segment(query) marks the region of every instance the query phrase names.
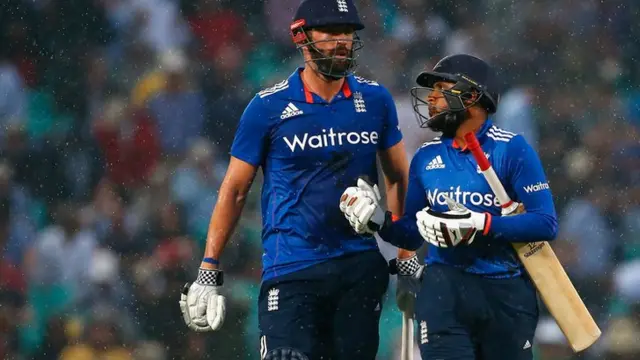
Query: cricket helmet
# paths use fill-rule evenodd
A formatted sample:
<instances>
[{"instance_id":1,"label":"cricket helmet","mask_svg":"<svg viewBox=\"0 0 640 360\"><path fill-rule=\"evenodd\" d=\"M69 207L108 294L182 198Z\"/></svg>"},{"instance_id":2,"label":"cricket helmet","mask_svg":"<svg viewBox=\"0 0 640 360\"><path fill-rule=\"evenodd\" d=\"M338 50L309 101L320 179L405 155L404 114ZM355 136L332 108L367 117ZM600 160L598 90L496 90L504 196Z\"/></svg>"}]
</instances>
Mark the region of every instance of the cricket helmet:
<instances>
[{"instance_id":1,"label":"cricket helmet","mask_svg":"<svg viewBox=\"0 0 640 360\"><path fill-rule=\"evenodd\" d=\"M318 72L331 79L338 79L349 75L357 65L356 58L357 51L361 49L363 45L356 32L365 28L361 20L353 0L303 0L298 7L290 27L290 34L299 51L307 47L315 64ZM353 30L354 34L353 39L337 40L325 40L313 41L308 31L314 29L329 29L333 27L346 27ZM351 49L344 59L337 59L338 42L352 42ZM316 45L322 42L335 42L336 46L331 54L327 54L318 49Z\"/></svg>"},{"instance_id":2,"label":"cricket helmet","mask_svg":"<svg viewBox=\"0 0 640 360\"><path fill-rule=\"evenodd\" d=\"M465 54L458 54L448 56L442 59L434 66L433 70L420 73L416 79L417 86L411 89L413 107L420 127L428 127L435 131L442 132L444 136L452 137L459 126L467 117L467 109L477 104L481 106L490 114L495 113L498 107L500 96L498 80L494 69L485 61L477 57ZM448 105L448 109L439 109L438 113L432 116L429 109L428 96L434 91L441 92ZM433 88L437 82L447 82L455 84L452 88L447 90Z\"/></svg>"}]
</instances>

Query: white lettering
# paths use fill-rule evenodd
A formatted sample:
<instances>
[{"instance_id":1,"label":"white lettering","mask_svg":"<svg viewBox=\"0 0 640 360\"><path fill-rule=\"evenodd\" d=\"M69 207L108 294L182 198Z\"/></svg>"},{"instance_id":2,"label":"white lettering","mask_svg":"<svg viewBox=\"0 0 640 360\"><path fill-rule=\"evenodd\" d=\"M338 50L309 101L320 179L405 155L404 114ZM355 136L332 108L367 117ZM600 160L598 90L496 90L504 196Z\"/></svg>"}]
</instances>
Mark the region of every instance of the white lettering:
<instances>
[{"instance_id":1,"label":"white lettering","mask_svg":"<svg viewBox=\"0 0 640 360\"><path fill-rule=\"evenodd\" d=\"M320 135L315 135L310 137L308 143L311 148L318 148L323 147L322 141Z\"/></svg>"},{"instance_id":2,"label":"white lettering","mask_svg":"<svg viewBox=\"0 0 640 360\"><path fill-rule=\"evenodd\" d=\"M482 194L478 193L471 193L470 196L470 200L473 205L478 206L482 204L483 197Z\"/></svg>"},{"instance_id":3,"label":"white lettering","mask_svg":"<svg viewBox=\"0 0 640 360\"><path fill-rule=\"evenodd\" d=\"M305 147L308 135L308 133L304 133L303 140L300 140L297 135L294 136L293 143L286 137L284 137L284 140L287 144L293 153L298 145L303 151Z\"/></svg>"},{"instance_id":4,"label":"white lettering","mask_svg":"<svg viewBox=\"0 0 640 360\"><path fill-rule=\"evenodd\" d=\"M361 136L362 142L362 144L368 144L370 143L369 134L368 132L362 132L360 136Z\"/></svg>"},{"instance_id":5,"label":"white lettering","mask_svg":"<svg viewBox=\"0 0 640 360\"><path fill-rule=\"evenodd\" d=\"M331 139L331 146L335 146L335 139L336 133L334 132L333 131L332 127L329 131L329 136Z\"/></svg>"},{"instance_id":6,"label":"white lettering","mask_svg":"<svg viewBox=\"0 0 640 360\"><path fill-rule=\"evenodd\" d=\"M378 142L378 133L374 131L372 132L370 132L370 139L372 144L377 144Z\"/></svg>"},{"instance_id":7,"label":"white lettering","mask_svg":"<svg viewBox=\"0 0 640 360\"><path fill-rule=\"evenodd\" d=\"M348 142L352 144L357 144L361 141L359 133L351 132L349 134L348 132L347 138Z\"/></svg>"},{"instance_id":8,"label":"white lettering","mask_svg":"<svg viewBox=\"0 0 640 360\"><path fill-rule=\"evenodd\" d=\"M338 145L342 145L343 144L342 139L343 136L346 136L347 133L338 133Z\"/></svg>"},{"instance_id":9,"label":"white lettering","mask_svg":"<svg viewBox=\"0 0 640 360\"><path fill-rule=\"evenodd\" d=\"M292 152L294 152L299 149L304 151L306 147L314 149L326 147L341 146L347 144L342 140L345 139L350 144L356 145L361 144L377 144L378 134L375 130L370 132L365 131L359 132L334 132L333 128L327 129L329 130L323 129L321 134L310 135L308 132L301 135L295 135L291 138L285 136L283 139Z\"/></svg>"},{"instance_id":10,"label":"white lettering","mask_svg":"<svg viewBox=\"0 0 640 360\"><path fill-rule=\"evenodd\" d=\"M437 189L427 191L427 198L430 204L448 205L446 204L445 195L457 202L463 204L470 204L476 206L482 206L489 207L493 206L498 207L500 206L499 202L495 196L491 193L485 194L477 192L462 191L458 185L456 188L450 187L449 192L444 192Z\"/></svg>"},{"instance_id":11,"label":"white lettering","mask_svg":"<svg viewBox=\"0 0 640 360\"><path fill-rule=\"evenodd\" d=\"M533 184L525 186L524 185L524 190L528 193L537 192L550 189L548 183L538 182L537 184Z\"/></svg>"}]
</instances>

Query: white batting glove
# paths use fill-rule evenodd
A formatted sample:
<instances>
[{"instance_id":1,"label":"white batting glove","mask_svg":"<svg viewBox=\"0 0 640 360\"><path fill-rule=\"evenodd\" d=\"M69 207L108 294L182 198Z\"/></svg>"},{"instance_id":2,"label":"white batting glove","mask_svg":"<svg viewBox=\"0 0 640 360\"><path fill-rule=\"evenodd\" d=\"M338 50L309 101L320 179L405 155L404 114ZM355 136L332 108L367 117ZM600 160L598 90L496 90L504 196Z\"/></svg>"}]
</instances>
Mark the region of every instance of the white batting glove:
<instances>
[{"instance_id":1,"label":"white batting glove","mask_svg":"<svg viewBox=\"0 0 640 360\"><path fill-rule=\"evenodd\" d=\"M339 207L357 234L373 234L382 228L385 222L391 216L380 205L381 196L376 184L371 184L362 178L357 179L357 186L347 188L341 197Z\"/></svg>"},{"instance_id":2,"label":"white batting glove","mask_svg":"<svg viewBox=\"0 0 640 360\"><path fill-rule=\"evenodd\" d=\"M397 258L390 261L389 266L390 274L397 274L396 301L399 309L404 312L413 313L415 306L415 299L420 288L422 276L425 266L419 262L416 254L408 258L402 259Z\"/></svg>"},{"instance_id":3,"label":"white batting glove","mask_svg":"<svg viewBox=\"0 0 640 360\"><path fill-rule=\"evenodd\" d=\"M209 270L200 268L196 281L190 285L186 284L179 302L184 321L189 328L197 332L204 332L217 330L221 327L224 321L225 313L225 298L219 294L219 289L223 283L223 272L219 270Z\"/></svg>"},{"instance_id":4,"label":"white batting glove","mask_svg":"<svg viewBox=\"0 0 640 360\"><path fill-rule=\"evenodd\" d=\"M491 218L491 214L474 212L445 196L448 205L450 210L443 213L438 213L427 207L420 211L416 215L418 228L421 235L426 241L435 246L443 248L452 247L462 244L467 245L471 244L476 236L477 232L487 232L489 223Z\"/></svg>"}]
</instances>

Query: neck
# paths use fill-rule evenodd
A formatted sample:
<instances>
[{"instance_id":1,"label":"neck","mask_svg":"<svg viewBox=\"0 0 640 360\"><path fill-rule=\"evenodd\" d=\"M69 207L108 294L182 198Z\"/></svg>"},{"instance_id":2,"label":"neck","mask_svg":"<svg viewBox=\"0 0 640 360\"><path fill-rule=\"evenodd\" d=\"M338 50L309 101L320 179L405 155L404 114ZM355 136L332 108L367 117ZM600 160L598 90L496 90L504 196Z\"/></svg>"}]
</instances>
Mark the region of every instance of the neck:
<instances>
[{"instance_id":1,"label":"neck","mask_svg":"<svg viewBox=\"0 0 640 360\"><path fill-rule=\"evenodd\" d=\"M466 145L466 141L464 139L464 135L470 132L476 133L483 125L487 119L486 117L482 116L472 116L467 121L463 122L457 130L454 140L460 147L464 147Z\"/></svg>"},{"instance_id":2,"label":"neck","mask_svg":"<svg viewBox=\"0 0 640 360\"><path fill-rule=\"evenodd\" d=\"M308 66L306 66L302 72L301 76L302 80L309 90L319 96L326 101L329 102L336 96L341 89L345 80L344 78L336 80L328 79Z\"/></svg>"}]
</instances>

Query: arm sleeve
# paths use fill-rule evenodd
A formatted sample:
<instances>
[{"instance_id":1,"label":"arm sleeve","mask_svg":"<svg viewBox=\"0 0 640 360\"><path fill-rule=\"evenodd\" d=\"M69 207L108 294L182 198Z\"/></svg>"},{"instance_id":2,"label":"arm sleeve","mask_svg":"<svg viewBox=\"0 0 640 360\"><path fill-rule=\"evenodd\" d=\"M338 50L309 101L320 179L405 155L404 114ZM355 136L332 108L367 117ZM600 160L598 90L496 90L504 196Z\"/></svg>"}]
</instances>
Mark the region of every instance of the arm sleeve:
<instances>
[{"instance_id":1,"label":"arm sleeve","mask_svg":"<svg viewBox=\"0 0 640 360\"><path fill-rule=\"evenodd\" d=\"M260 98L255 96L245 109L239 122L231 148L231 155L257 167L263 164L266 154L270 132L269 117L265 107Z\"/></svg>"},{"instance_id":2,"label":"arm sleeve","mask_svg":"<svg viewBox=\"0 0 640 360\"><path fill-rule=\"evenodd\" d=\"M416 169L420 168L418 156L414 156L410 167L408 188L405 203L404 215L398 220L389 225L382 228L377 234L384 240L397 247L409 250L417 250L423 245L424 241L418 231L416 220L416 213L429 205Z\"/></svg>"},{"instance_id":3,"label":"arm sleeve","mask_svg":"<svg viewBox=\"0 0 640 360\"><path fill-rule=\"evenodd\" d=\"M507 146L507 157L508 183L505 187L507 192L515 194L515 199L524 205L526 213L510 216L497 216L493 217L490 230L496 239L513 242L549 241L555 239L558 230L557 217L551 191L538 155L522 136L516 135Z\"/></svg>"},{"instance_id":4,"label":"arm sleeve","mask_svg":"<svg viewBox=\"0 0 640 360\"><path fill-rule=\"evenodd\" d=\"M386 114L385 122L383 126L383 131L380 137L379 148L381 150L385 150L399 143L402 139L402 134L399 127L397 111L394 100L389 92L385 88L384 91L383 100L385 104Z\"/></svg>"}]
</instances>

